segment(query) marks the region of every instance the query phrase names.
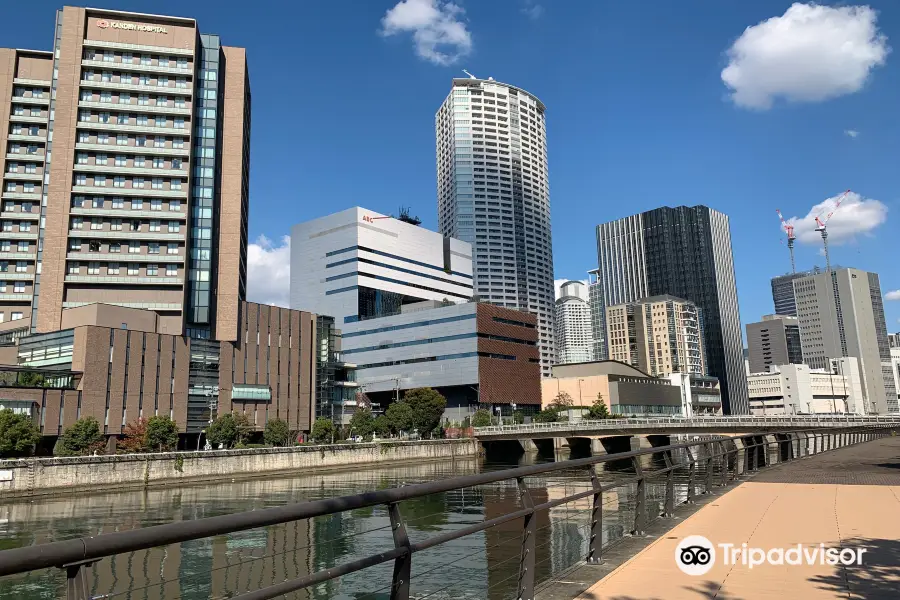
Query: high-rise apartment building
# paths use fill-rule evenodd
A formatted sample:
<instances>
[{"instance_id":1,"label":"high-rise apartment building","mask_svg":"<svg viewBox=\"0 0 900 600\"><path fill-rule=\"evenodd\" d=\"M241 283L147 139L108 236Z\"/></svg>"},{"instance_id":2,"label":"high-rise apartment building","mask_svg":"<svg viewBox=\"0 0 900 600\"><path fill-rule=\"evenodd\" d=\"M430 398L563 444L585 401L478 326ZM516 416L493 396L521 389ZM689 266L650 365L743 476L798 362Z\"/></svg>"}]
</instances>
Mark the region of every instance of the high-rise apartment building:
<instances>
[{"instance_id":1,"label":"high-rise apartment building","mask_svg":"<svg viewBox=\"0 0 900 600\"><path fill-rule=\"evenodd\" d=\"M855 356L858 360L863 383L864 413L900 412L891 364L891 358L878 274L851 268L840 268L796 279L793 283L798 315L803 361L813 369L832 369L832 359Z\"/></svg>"},{"instance_id":2,"label":"high-rise apartment building","mask_svg":"<svg viewBox=\"0 0 900 600\"><path fill-rule=\"evenodd\" d=\"M777 276L771 279L771 288L775 315L797 316L797 312L794 295L793 284L794 280L813 274L823 272L819 267L815 267L808 271L793 273ZM836 269L841 267L835 266Z\"/></svg>"},{"instance_id":3,"label":"high-rise apartment building","mask_svg":"<svg viewBox=\"0 0 900 600\"><path fill-rule=\"evenodd\" d=\"M561 285L555 307L555 337L557 353L556 364L587 362L593 360L593 339L590 308L587 297L587 289L582 281L566 281Z\"/></svg>"},{"instance_id":4,"label":"high-rise apartment building","mask_svg":"<svg viewBox=\"0 0 900 600\"><path fill-rule=\"evenodd\" d=\"M99 302L157 311L159 333L225 340L237 340L240 306L246 294L250 110L249 80L244 49L222 46L217 35L202 34L193 19L66 6L57 12L53 53L0 49L0 170L3 178L0 240L0 331L21 330L48 332L61 328L63 310Z\"/></svg>"},{"instance_id":5,"label":"high-rise apartment building","mask_svg":"<svg viewBox=\"0 0 900 600\"><path fill-rule=\"evenodd\" d=\"M765 315L760 322L750 323L746 326L747 336L749 365L751 373L758 373L767 372L769 366L777 366L803 363L799 324L797 316L777 315Z\"/></svg>"},{"instance_id":6,"label":"high-rise apartment building","mask_svg":"<svg viewBox=\"0 0 900 600\"><path fill-rule=\"evenodd\" d=\"M718 378L721 385L723 406L726 414L749 414L749 404L743 356L743 347L728 216L705 206L682 207L663 207L597 226L598 260L597 279L605 315L605 307L633 302L646 297L667 294L695 302L700 312L705 364L708 374Z\"/></svg>"},{"instance_id":7,"label":"high-rise apartment building","mask_svg":"<svg viewBox=\"0 0 900 600\"><path fill-rule=\"evenodd\" d=\"M890 348L900 348L900 333L895 333L891 334L888 334L888 342Z\"/></svg>"},{"instance_id":8,"label":"high-rise apartment building","mask_svg":"<svg viewBox=\"0 0 900 600\"><path fill-rule=\"evenodd\" d=\"M453 79L451 91L435 115L439 232L472 244L475 293L481 301L537 314L542 374L548 376L555 356L554 333L554 288L546 134L545 106L538 98L522 89L492 80L470 79Z\"/></svg>"},{"instance_id":9,"label":"high-rise apartment building","mask_svg":"<svg viewBox=\"0 0 900 600\"><path fill-rule=\"evenodd\" d=\"M590 311L592 337L593 355L593 361L608 360L608 347L606 338L605 315L605 311L602 286L599 283L599 269L593 269L588 272L589 277L588 284L588 299Z\"/></svg>"},{"instance_id":10,"label":"high-rise apartment building","mask_svg":"<svg viewBox=\"0 0 900 600\"><path fill-rule=\"evenodd\" d=\"M668 295L644 298L637 302L607 307L608 338L609 342L608 354L611 358L630 364L653 376L660 376L675 373L683 373L700 376L706 375L699 310L694 303Z\"/></svg>"}]
</instances>

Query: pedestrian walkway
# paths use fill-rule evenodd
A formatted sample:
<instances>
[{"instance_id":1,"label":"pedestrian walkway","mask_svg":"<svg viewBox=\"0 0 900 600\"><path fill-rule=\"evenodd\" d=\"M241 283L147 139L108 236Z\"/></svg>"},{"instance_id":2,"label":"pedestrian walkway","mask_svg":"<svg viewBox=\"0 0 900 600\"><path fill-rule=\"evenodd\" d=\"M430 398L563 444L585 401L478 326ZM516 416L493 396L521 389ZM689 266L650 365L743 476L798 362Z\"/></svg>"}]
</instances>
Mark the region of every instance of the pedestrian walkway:
<instances>
[{"instance_id":1,"label":"pedestrian walkway","mask_svg":"<svg viewBox=\"0 0 900 600\"><path fill-rule=\"evenodd\" d=\"M715 599L720 600L794 598L802 600L835 599L900 599L900 437L891 437L776 466L714 500L580 595L579 600L644 600ZM732 544L739 550L745 542L748 548L787 550L800 544L809 552L824 547L864 550L861 566L835 564L770 565L726 564L720 544ZM683 573L676 563L676 548L683 538L694 534L710 540L716 552L713 566L706 574L694 576Z\"/></svg>"}]
</instances>

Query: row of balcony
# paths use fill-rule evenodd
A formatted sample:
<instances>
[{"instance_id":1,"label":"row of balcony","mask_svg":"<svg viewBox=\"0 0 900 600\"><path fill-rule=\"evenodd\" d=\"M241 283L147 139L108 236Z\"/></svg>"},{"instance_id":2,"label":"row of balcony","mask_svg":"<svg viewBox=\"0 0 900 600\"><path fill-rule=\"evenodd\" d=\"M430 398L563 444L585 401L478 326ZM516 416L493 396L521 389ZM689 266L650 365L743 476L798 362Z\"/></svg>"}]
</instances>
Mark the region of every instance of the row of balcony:
<instances>
[{"instance_id":1,"label":"row of balcony","mask_svg":"<svg viewBox=\"0 0 900 600\"><path fill-rule=\"evenodd\" d=\"M139 72L144 73L160 73L170 75L179 75L187 77L192 77L194 73L191 65L185 68L173 67L167 67L156 65L146 65L138 63L118 62L111 62L100 60L83 59L81 63L83 67L98 68L102 70L117 71Z\"/></svg>"},{"instance_id":2,"label":"row of balcony","mask_svg":"<svg viewBox=\"0 0 900 600\"><path fill-rule=\"evenodd\" d=\"M43 116L17 115L13 114L9 116L9 122L14 123L33 123L42 124L48 122L48 117Z\"/></svg>"},{"instance_id":3,"label":"row of balcony","mask_svg":"<svg viewBox=\"0 0 900 600\"><path fill-rule=\"evenodd\" d=\"M94 208L72 207L69 214L89 217L96 216L105 216L123 219L147 218L161 221L174 220L184 221L188 218L186 212L179 211L157 210L150 211L144 210L136 210L121 208ZM13 213L15 215L30 213ZM8 213L1 213L5 215Z\"/></svg>"},{"instance_id":4,"label":"row of balcony","mask_svg":"<svg viewBox=\"0 0 900 600\"><path fill-rule=\"evenodd\" d=\"M188 97L192 96L193 92L192 87L181 88L172 86L165 86L145 85L122 82L107 82L91 79L89 80L81 79L81 89L101 89L120 90L152 93L166 95L176 95Z\"/></svg>"},{"instance_id":5,"label":"row of balcony","mask_svg":"<svg viewBox=\"0 0 900 600\"><path fill-rule=\"evenodd\" d=\"M162 198L173 198L186 199L188 194L187 189L177 190L169 190L146 188L126 188L110 186L80 186L76 185L71 188L74 193L89 195L136 196Z\"/></svg>"},{"instance_id":6,"label":"row of balcony","mask_svg":"<svg viewBox=\"0 0 900 600\"><path fill-rule=\"evenodd\" d=\"M190 48L165 47L152 45L132 44L128 43L96 40L84 40L82 45L86 48L110 48L127 51L143 51L167 55L194 56L194 49Z\"/></svg>"},{"instance_id":7,"label":"row of balcony","mask_svg":"<svg viewBox=\"0 0 900 600\"><path fill-rule=\"evenodd\" d=\"M44 158L45 158L43 153L36 153L32 154L28 153L7 153L6 156L6 160L20 162L24 161L29 162L44 162Z\"/></svg>"},{"instance_id":8,"label":"row of balcony","mask_svg":"<svg viewBox=\"0 0 900 600\"><path fill-rule=\"evenodd\" d=\"M180 303L164 303L142 302L120 302L112 300L104 300L104 303L112 305L130 308L161 311L174 311L181 312L183 305ZM96 303L96 301L88 302L78 302L68 301L63 303L63 308L74 308ZM30 301L31 295L22 295Z\"/></svg>"},{"instance_id":9,"label":"row of balcony","mask_svg":"<svg viewBox=\"0 0 900 600\"><path fill-rule=\"evenodd\" d=\"M44 94L43 96L37 97L13 96L11 99L11 103L16 104L20 104L39 105L48 106L50 101L49 94Z\"/></svg>"},{"instance_id":10,"label":"row of balcony","mask_svg":"<svg viewBox=\"0 0 900 600\"><path fill-rule=\"evenodd\" d=\"M119 146L115 144L103 144L83 142L79 142L75 144L76 150L91 150L103 152L109 152L114 150L120 153L168 156L189 156L190 152L189 145L185 144L185 148L160 148L152 146Z\"/></svg>"},{"instance_id":11,"label":"row of balcony","mask_svg":"<svg viewBox=\"0 0 900 600\"><path fill-rule=\"evenodd\" d=\"M141 276L113 276L91 275L84 276L80 275L66 275L65 280L66 283L124 284L131 285L183 285L184 279L179 277Z\"/></svg>"},{"instance_id":12,"label":"row of balcony","mask_svg":"<svg viewBox=\"0 0 900 600\"><path fill-rule=\"evenodd\" d=\"M146 104L114 103L110 102L79 101L78 108L92 108L112 111L117 110L121 112L152 113L182 115L190 115L192 111L190 106L186 106L182 108L178 107L159 106Z\"/></svg>"},{"instance_id":13,"label":"row of balcony","mask_svg":"<svg viewBox=\"0 0 900 600\"><path fill-rule=\"evenodd\" d=\"M174 263L183 263L185 260L185 256L176 254L146 254L122 253L73 252L68 252L66 258L69 260L84 262L115 262L126 263L130 262Z\"/></svg>"},{"instance_id":14,"label":"row of balcony","mask_svg":"<svg viewBox=\"0 0 900 600\"><path fill-rule=\"evenodd\" d=\"M36 172L34 173L28 173L8 172L3 174L3 178L10 180L40 181L43 177L43 173Z\"/></svg>"},{"instance_id":15,"label":"row of balcony","mask_svg":"<svg viewBox=\"0 0 900 600\"><path fill-rule=\"evenodd\" d=\"M185 170L179 169L163 169L140 167L136 167L109 165L74 164L73 169L74 173L87 172L112 173L110 174L122 173L134 175L165 176L173 176L187 178L189 173Z\"/></svg>"},{"instance_id":16,"label":"row of balcony","mask_svg":"<svg viewBox=\"0 0 900 600\"><path fill-rule=\"evenodd\" d=\"M145 133L159 135L176 135L189 138L191 133L189 125L184 128L164 127L160 127L148 125L128 125L113 123L103 123L95 121L77 121L77 128L83 130L113 131L119 132Z\"/></svg>"},{"instance_id":17,"label":"row of balcony","mask_svg":"<svg viewBox=\"0 0 900 600\"><path fill-rule=\"evenodd\" d=\"M0 219L9 220L31 220L36 221L40 219L40 216L39 212L4 211L0 212Z\"/></svg>"}]
</instances>

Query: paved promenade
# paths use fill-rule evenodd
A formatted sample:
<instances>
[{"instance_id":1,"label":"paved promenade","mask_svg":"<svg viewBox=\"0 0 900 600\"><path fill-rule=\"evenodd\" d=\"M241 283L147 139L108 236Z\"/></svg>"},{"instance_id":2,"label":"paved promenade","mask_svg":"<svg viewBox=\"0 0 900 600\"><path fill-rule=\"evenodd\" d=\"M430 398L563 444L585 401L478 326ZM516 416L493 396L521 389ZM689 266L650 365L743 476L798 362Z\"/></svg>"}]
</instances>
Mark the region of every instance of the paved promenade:
<instances>
[{"instance_id":1,"label":"paved promenade","mask_svg":"<svg viewBox=\"0 0 900 600\"><path fill-rule=\"evenodd\" d=\"M709 503L578 597L582 600L774 599L793 598L800 600L836 599L873 600L900 598L900 437L891 437L774 467ZM823 544L827 547L864 549L861 566L820 564L793 566L726 564L719 544L725 543L765 549L803 546L810 550ZM682 573L675 562L676 548L681 540L690 535L702 535L716 546L715 564L705 575L693 576Z\"/></svg>"}]
</instances>

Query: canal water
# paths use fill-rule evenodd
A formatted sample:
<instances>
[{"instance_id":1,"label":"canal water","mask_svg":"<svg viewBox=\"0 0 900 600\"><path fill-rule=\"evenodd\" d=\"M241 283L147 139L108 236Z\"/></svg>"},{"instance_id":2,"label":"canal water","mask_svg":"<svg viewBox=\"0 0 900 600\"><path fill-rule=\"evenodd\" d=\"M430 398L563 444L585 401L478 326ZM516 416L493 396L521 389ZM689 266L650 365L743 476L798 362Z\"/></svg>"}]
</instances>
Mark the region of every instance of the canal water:
<instances>
[{"instance_id":1,"label":"canal water","mask_svg":"<svg viewBox=\"0 0 900 600\"><path fill-rule=\"evenodd\" d=\"M198 600L221 599L315 572L394 547L386 508L374 507L320 518L225 535L104 559L90 567L89 584L92 597L136 600L171 599ZM331 497L528 464L543 460L531 454L513 462L476 459L394 466L321 474L284 475L209 484L63 496L30 501L9 502L0 508L0 549L6 549ZM414 554L412 561L411 598L502 600L515 597L523 520L517 520ZM515 481L438 494L401 504L401 511L412 542L511 512L521 507ZM590 497L537 514L536 580L540 583L586 557L591 503ZM386 563L284 597L301 599L380 600L388 598L393 564ZM59 570L47 570L0 579L0 600L65 597L64 578ZM604 543L623 536L633 524L634 485L626 485L604 494ZM591 488L587 470L527 479L535 505ZM610 464L598 474L606 482L634 475L627 465ZM648 489L650 515L659 513L665 485L651 484ZM661 467L661 456L646 457L646 470ZM679 496L687 492L683 481L679 480Z\"/></svg>"}]
</instances>

